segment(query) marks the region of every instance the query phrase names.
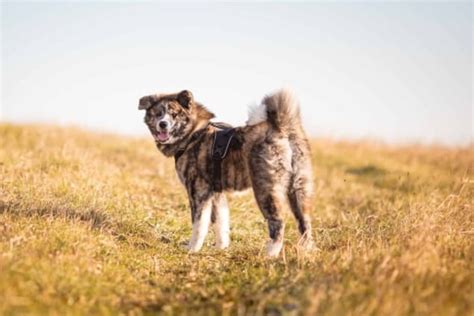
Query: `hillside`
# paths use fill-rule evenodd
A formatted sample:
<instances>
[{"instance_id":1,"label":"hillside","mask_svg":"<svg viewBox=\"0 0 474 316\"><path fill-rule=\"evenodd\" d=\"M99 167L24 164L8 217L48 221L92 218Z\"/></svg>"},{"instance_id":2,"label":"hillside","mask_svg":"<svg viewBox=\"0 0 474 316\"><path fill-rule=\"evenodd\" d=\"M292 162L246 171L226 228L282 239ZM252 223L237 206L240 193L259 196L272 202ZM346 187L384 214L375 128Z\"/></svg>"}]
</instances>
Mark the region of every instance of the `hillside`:
<instances>
[{"instance_id":1,"label":"hillside","mask_svg":"<svg viewBox=\"0 0 474 316\"><path fill-rule=\"evenodd\" d=\"M450 149L441 147L406 146L397 147L365 142L355 143L314 140L312 145L316 192L312 214L317 250L305 256L296 251L297 230L294 221L288 213L284 255L275 261L262 257L267 229L250 193L230 198L232 247L225 252L212 249L214 237L211 232L201 253L188 255L182 246L190 235L191 225L186 195L174 172L173 160L162 157L155 148L151 138L130 138L93 133L71 128L0 124L0 314L58 314L163 313L264 315L297 314L361 315L380 314L466 315L474 313L473 178L473 148Z\"/></svg>"}]
</instances>

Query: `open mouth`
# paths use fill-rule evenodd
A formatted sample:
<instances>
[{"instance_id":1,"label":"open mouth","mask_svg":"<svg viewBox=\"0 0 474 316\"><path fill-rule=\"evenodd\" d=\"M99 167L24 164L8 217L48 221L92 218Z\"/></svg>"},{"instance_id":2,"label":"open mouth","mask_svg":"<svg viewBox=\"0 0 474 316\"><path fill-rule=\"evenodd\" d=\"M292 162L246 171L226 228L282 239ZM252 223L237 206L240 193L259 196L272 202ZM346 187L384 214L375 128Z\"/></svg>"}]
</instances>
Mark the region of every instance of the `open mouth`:
<instances>
[{"instance_id":1,"label":"open mouth","mask_svg":"<svg viewBox=\"0 0 474 316\"><path fill-rule=\"evenodd\" d=\"M169 134L168 131L158 131L158 133L153 135L155 139L156 140L162 143L166 142L169 138Z\"/></svg>"}]
</instances>

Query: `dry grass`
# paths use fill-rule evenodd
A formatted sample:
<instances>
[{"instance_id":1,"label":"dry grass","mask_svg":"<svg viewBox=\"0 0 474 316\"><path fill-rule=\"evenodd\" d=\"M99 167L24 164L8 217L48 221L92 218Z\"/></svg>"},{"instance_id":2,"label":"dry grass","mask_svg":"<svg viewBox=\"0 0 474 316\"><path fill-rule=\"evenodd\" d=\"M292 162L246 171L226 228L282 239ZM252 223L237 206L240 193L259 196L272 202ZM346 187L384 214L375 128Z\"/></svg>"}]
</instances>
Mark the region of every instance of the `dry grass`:
<instances>
[{"instance_id":1,"label":"dry grass","mask_svg":"<svg viewBox=\"0 0 474 316\"><path fill-rule=\"evenodd\" d=\"M211 248L215 236L210 235L202 252L196 255L188 255L181 245L190 236L190 216L185 195L174 173L172 160L165 160L155 149L150 139L134 139L45 126L17 126L2 124L0 130L0 314L144 314L158 311L167 314L298 314L361 315L382 314L469 315L474 313L473 285L474 233L472 205L473 191L473 147L454 149L414 146L396 147L367 143L348 143L317 140L312 144L317 193L314 200L313 219L318 250L303 257L294 247L297 237L294 221L289 217L284 255L277 260L266 260L260 255L266 236L265 224L250 194L231 198L232 228L232 245L229 251L223 252Z\"/></svg>"}]
</instances>

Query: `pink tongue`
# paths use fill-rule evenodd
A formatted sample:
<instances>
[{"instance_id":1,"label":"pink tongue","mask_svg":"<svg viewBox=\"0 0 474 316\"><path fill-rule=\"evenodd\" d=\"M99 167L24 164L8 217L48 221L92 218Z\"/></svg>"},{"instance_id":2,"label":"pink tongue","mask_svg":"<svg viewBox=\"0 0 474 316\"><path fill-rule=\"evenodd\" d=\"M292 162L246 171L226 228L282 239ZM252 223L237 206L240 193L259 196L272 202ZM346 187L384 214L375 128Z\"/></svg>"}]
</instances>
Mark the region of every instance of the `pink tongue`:
<instances>
[{"instance_id":1,"label":"pink tongue","mask_svg":"<svg viewBox=\"0 0 474 316\"><path fill-rule=\"evenodd\" d=\"M158 138L160 141L164 141L168 139L168 133L166 132L159 132L158 134Z\"/></svg>"}]
</instances>

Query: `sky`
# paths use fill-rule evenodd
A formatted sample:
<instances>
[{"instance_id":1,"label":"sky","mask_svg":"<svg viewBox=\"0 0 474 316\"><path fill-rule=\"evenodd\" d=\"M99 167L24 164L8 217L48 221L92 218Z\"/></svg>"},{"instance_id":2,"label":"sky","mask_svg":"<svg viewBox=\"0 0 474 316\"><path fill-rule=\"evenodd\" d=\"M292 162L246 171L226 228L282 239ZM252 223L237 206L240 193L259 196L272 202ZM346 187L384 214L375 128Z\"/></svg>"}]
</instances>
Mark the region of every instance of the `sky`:
<instances>
[{"instance_id":1,"label":"sky","mask_svg":"<svg viewBox=\"0 0 474 316\"><path fill-rule=\"evenodd\" d=\"M36 122L75 126L121 134L144 135L148 133L143 121L144 113L137 110L139 97L154 93L175 92L185 89L192 91L196 99L215 113L218 120L237 125L245 124L249 106L258 103L264 95L282 87L291 88L300 100L304 125L310 136L343 139L367 138L392 143L438 143L457 146L472 143L473 131L473 6L471 2L396 2L236 3L28 2L2 1L1 6L1 121L19 123Z\"/></svg>"}]
</instances>

